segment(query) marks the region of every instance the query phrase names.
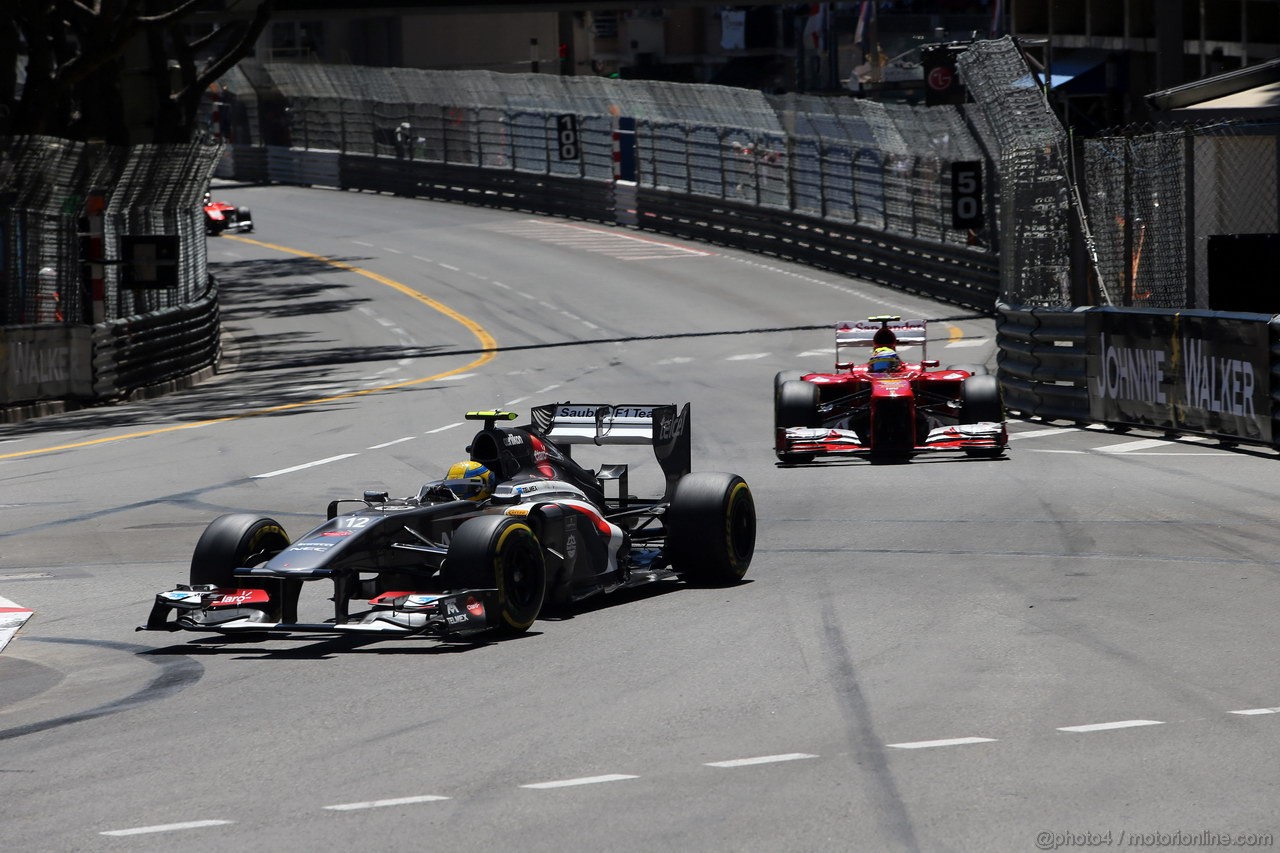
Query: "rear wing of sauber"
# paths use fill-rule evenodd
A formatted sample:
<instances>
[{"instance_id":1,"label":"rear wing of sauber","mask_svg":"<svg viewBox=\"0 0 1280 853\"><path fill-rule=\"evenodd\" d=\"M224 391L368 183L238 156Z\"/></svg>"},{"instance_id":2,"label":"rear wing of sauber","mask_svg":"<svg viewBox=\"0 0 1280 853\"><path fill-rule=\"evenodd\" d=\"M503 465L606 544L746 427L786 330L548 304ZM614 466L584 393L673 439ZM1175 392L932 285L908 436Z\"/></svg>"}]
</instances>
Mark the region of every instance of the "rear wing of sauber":
<instances>
[{"instance_id":1,"label":"rear wing of sauber","mask_svg":"<svg viewBox=\"0 0 1280 853\"><path fill-rule=\"evenodd\" d=\"M922 348L921 361L927 359L924 353L927 343L927 321L923 319L902 319L895 317L880 316L856 321L845 321L835 324L836 369L846 369L858 363L858 359L848 360L842 355L842 350L856 348L869 348L880 345L876 336L886 329L892 333L892 345L896 350L906 346L918 346Z\"/></svg>"},{"instance_id":2,"label":"rear wing of sauber","mask_svg":"<svg viewBox=\"0 0 1280 853\"><path fill-rule=\"evenodd\" d=\"M532 408L531 413L532 425L538 432L558 445L568 447L575 445L651 445L666 478L668 497L676 481L691 471L690 404L608 404L557 403Z\"/></svg>"}]
</instances>

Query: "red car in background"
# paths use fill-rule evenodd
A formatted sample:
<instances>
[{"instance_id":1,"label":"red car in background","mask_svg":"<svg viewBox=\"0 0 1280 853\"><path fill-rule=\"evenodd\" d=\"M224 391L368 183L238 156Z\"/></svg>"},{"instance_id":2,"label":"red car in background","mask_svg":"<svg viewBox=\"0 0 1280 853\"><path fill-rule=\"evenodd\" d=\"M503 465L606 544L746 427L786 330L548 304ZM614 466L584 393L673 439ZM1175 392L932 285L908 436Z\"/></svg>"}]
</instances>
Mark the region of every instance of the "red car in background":
<instances>
[{"instance_id":1,"label":"red car in background","mask_svg":"<svg viewBox=\"0 0 1280 853\"><path fill-rule=\"evenodd\" d=\"M206 192L203 202L204 217L207 235L218 235L227 231L252 231L254 226L249 208L213 200L210 193Z\"/></svg>"},{"instance_id":2,"label":"red car in background","mask_svg":"<svg viewBox=\"0 0 1280 853\"><path fill-rule=\"evenodd\" d=\"M965 364L939 368L939 361L927 359L927 322L921 319L904 320L895 316L876 316L864 321L841 322L835 326L836 360L834 373L779 372L775 378L775 453L784 464L806 463L818 456L863 455L876 459L904 460L922 452L951 451L982 457L998 457L1004 453L1008 440L1001 393L997 379L982 365ZM852 348L870 349L873 353L868 361L842 361L842 351ZM920 347L919 362L903 361L898 351L902 347Z\"/></svg>"}]
</instances>

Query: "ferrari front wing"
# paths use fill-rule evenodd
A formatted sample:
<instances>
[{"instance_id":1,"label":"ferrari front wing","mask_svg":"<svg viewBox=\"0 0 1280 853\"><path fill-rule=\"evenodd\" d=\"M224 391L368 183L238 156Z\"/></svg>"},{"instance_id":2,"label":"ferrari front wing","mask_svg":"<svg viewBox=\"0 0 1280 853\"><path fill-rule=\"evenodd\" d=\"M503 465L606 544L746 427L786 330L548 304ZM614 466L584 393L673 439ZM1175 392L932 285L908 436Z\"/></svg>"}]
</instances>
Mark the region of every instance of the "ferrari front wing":
<instances>
[{"instance_id":1,"label":"ferrari front wing","mask_svg":"<svg viewBox=\"0 0 1280 853\"><path fill-rule=\"evenodd\" d=\"M778 455L847 455L870 454L876 449L853 430L821 427L787 427L777 429L775 450ZM912 448L912 452L985 450L994 451L1007 446L1007 432L1004 424L996 422L981 422L974 424L963 424L942 426L931 429L925 440Z\"/></svg>"}]
</instances>

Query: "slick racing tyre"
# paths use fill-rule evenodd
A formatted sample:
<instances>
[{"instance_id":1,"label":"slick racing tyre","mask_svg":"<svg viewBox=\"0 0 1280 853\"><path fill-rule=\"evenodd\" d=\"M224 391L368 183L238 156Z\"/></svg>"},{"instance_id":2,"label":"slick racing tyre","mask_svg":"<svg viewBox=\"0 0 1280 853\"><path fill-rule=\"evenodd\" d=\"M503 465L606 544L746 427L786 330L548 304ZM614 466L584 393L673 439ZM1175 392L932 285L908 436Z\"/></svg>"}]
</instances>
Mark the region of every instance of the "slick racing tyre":
<instances>
[{"instance_id":1,"label":"slick racing tyre","mask_svg":"<svg viewBox=\"0 0 1280 853\"><path fill-rule=\"evenodd\" d=\"M775 404L775 428L796 427L812 427L818 425L818 388L811 383L795 380L784 380L776 387ZM784 453L779 452L777 457L785 463L804 463L812 461L814 456L810 454ZM778 378L783 377L784 372L778 374Z\"/></svg>"},{"instance_id":2,"label":"slick racing tyre","mask_svg":"<svg viewBox=\"0 0 1280 853\"><path fill-rule=\"evenodd\" d=\"M452 537L444 567L446 586L453 590L476 589L497 589L499 608L494 627L498 633L517 634L528 630L540 613L546 593L546 571L542 548L533 530L519 518L508 516L480 516L463 522Z\"/></svg>"},{"instance_id":3,"label":"slick racing tyre","mask_svg":"<svg viewBox=\"0 0 1280 853\"><path fill-rule=\"evenodd\" d=\"M236 221L241 231L249 232L253 232L253 223L250 209L246 207L238 207L236 213Z\"/></svg>"},{"instance_id":4,"label":"slick racing tyre","mask_svg":"<svg viewBox=\"0 0 1280 853\"><path fill-rule=\"evenodd\" d=\"M959 370L967 372L974 376L978 376L989 375L990 371L985 365L977 364L959 363L961 364L948 365L946 370Z\"/></svg>"},{"instance_id":5,"label":"slick racing tyre","mask_svg":"<svg viewBox=\"0 0 1280 853\"><path fill-rule=\"evenodd\" d=\"M238 578L233 574L236 568L258 566L277 554L290 544L289 537L281 525L273 519L245 513L221 515L210 523L197 542L191 562L189 577L191 586L211 584L219 588L264 589L271 597L271 607L267 608L269 618L275 620L296 621L296 610L302 582L263 578Z\"/></svg>"},{"instance_id":6,"label":"slick racing tyre","mask_svg":"<svg viewBox=\"0 0 1280 853\"><path fill-rule=\"evenodd\" d=\"M686 475L678 481L671 502L666 511L666 549L674 570L686 580L698 584L730 584L741 580L749 567L754 551L757 523L753 496L746 482L735 474L698 472Z\"/></svg>"},{"instance_id":7,"label":"slick racing tyre","mask_svg":"<svg viewBox=\"0 0 1280 853\"><path fill-rule=\"evenodd\" d=\"M1001 393L997 377L989 375L981 375L967 377L962 384L962 412L961 419L963 423L994 422L998 423L1004 421L1004 416Z\"/></svg>"},{"instance_id":8,"label":"slick racing tyre","mask_svg":"<svg viewBox=\"0 0 1280 853\"><path fill-rule=\"evenodd\" d=\"M785 382L796 381L800 381L806 373L804 370L787 370L776 372L774 379L774 393L775 407L780 396L782 386Z\"/></svg>"},{"instance_id":9,"label":"slick racing tyre","mask_svg":"<svg viewBox=\"0 0 1280 853\"><path fill-rule=\"evenodd\" d=\"M987 422L1000 423L1004 421L1004 413L1001 390L996 376L989 375L975 375L965 379L962 386L962 399L961 422L968 424ZM1003 448L968 449L965 454L972 457L999 457L1004 453Z\"/></svg>"}]
</instances>

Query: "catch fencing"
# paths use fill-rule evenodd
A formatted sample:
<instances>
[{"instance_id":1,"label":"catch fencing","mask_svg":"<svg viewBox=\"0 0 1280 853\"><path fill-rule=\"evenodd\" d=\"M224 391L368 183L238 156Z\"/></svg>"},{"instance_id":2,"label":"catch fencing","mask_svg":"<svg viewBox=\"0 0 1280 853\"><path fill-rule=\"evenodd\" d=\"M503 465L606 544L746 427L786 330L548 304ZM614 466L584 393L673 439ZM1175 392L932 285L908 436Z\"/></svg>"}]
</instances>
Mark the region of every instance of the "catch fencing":
<instances>
[{"instance_id":1,"label":"catch fencing","mask_svg":"<svg viewBox=\"0 0 1280 853\"><path fill-rule=\"evenodd\" d=\"M612 184L617 177L634 181L642 190L811 217L844 227L935 243L947 251L995 254L995 216L978 230L952 227L950 163L988 159L976 124L987 120L963 107L913 107L838 96L768 96L753 90L707 85L475 71L454 72L287 63L243 64L236 77L223 82L244 113L268 118L233 139L232 153L219 175L249 179L262 164L248 149L262 147L390 158L404 164L437 164ZM621 118L634 120L634 175L619 175L616 132ZM560 137L564 117L572 117L573 152L567 157ZM1000 197L991 175L989 202ZM995 292L983 308L990 311Z\"/></svg>"},{"instance_id":2,"label":"catch fencing","mask_svg":"<svg viewBox=\"0 0 1280 853\"><path fill-rule=\"evenodd\" d=\"M38 136L0 138L0 351L0 408L44 399L112 399L149 385L189 374L213 363L218 341L217 312L209 277L202 198L222 150L218 144L107 146ZM176 239L177 253L172 283L140 287L123 253L125 238L155 235ZM166 343L159 349L136 345L153 332ZM90 259L100 260L98 280L91 279ZM178 343L169 327L182 330L183 340ZM99 211L93 197L104 201ZM100 242L88 236L101 232Z\"/></svg>"}]
</instances>

